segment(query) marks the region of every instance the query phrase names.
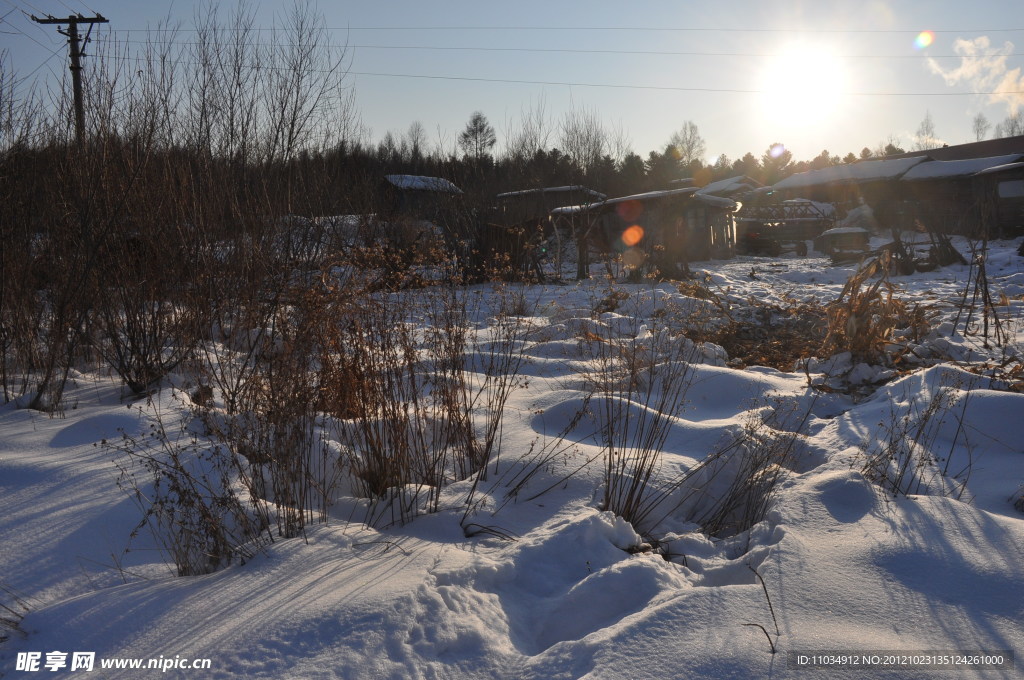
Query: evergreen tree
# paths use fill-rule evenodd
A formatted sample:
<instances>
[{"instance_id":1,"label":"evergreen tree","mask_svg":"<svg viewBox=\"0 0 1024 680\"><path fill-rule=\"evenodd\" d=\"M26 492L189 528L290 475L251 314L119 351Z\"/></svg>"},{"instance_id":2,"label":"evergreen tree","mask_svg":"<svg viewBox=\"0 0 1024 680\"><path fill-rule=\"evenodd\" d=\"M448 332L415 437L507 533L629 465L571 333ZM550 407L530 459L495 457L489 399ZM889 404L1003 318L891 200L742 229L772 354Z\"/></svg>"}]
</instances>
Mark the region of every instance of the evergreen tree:
<instances>
[{"instance_id":1,"label":"evergreen tree","mask_svg":"<svg viewBox=\"0 0 1024 680\"><path fill-rule=\"evenodd\" d=\"M774 184L782 179L791 172L792 154L782 143L775 142L763 153L761 159L763 182L769 185Z\"/></svg>"},{"instance_id":2,"label":"evergreen tree","mask_svg":"<svg viewBox=\"0 0 1024 680\"><path fill-rule=\"evenodd\" d=\"M629 152L618 165L617 172L617 182L609 188L613 195L631 195L643 191L646 185L646 170L644 161L639 155L633 152Z\"/></svg>"},{"instance_id":3,"label":"evergreen tree","mask_svg":"<svg viewBox=\"0 0 1024 680\"><path fill-rule=\"evenodd\" d=\"M744 156L733 163L734 172L739 175L744 175L750 177L756 177L760 172L760 164L757 158L751 152L747 152Z\"/></svg>"},{"instance_id":4,"label":"evergreen tree","mask_svg":"<svg viewBox=\"0 0 1024 680\"><path fill-rule=\"evenodd\" d=\"M682 170L676 150L672 145L668 145L663 153L651 151L645 165L647 180L647 189L667 189L672 181L680 178Z\"/></svg>"}]
</instances>

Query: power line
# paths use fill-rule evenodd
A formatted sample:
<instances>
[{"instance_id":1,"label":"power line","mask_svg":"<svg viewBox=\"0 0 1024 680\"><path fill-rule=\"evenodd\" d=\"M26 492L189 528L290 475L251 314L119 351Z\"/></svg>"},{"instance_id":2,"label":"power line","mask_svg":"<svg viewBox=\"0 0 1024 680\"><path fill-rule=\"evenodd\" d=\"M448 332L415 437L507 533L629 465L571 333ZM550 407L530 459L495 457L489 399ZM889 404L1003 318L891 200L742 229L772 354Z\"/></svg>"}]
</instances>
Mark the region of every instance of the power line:
<instances>
[{"instance_id":1,"label":"power line","mask_svg":"<svg viewBox=\"0 0 1024 680\"><path fill-rule=\"evenodd\" d=\"M788 56L783 52L721 52L687 51L643 50L553 48L458 46L398 45L379 45L357 44L336 45L332 44L326 46L338 49L418 50L427 51L464 51L532 53L599 54L617 55L741 57L766 58ZM923 54L880 55L876 54L829 54L829 58L850 59L906 59L945 58L979 59L995 57L1024 56L1024 53L1013 52L993 55ZM180 41L175 44L183 46L215 45L224 47L225 43L210 42ZM106 41L131 44L149 44L147 40L117 39L111 38ZM252 47L297 46L291 43L253 43ZM118 30L110 32L115 34L123 31Z\"/></svg>"},{"instance_id":2,"label":"power line","mask_svg":"<svg viewBox=\"0 0 1024 680\"><path fill-rule=\"evenodd\" d=\"M59 45L37 66L32 71L25 75L22 79L27 80L30 78L44 66L48 66L50 61L60 52L64 49L64 45ZM55 73L51 67L50 70L51 74L56 78L58 77L56 71Z\"/></svg>"},{"instance_id":3,"label":"power line","mask_svg":"<svg viewBox=\"0 0 1024 680\"><path fill-rule=\"evenodd\" d=\"M780 52L754 53L746 52L667 51L655 50L578 49L564 48L481 47L477 46L466 47L446 46L392 46L370 45L348 45L352 49L386 49L409 50L464 51L505 52L591 54L668 56L694 56L749 57L764 58L788 56L788 53ZM991 56L1024 56L1024 53L1008 53L995 55L947 55L914 54L892 55L862 54L828 54L829 58L852 59L912 59L935 58L987 58Z\"/></svg>"},{"instance_id":4,"label":"power line","mask_svg":"<svg viewBox=\"0 0 1024 680\"><path fill-rule=\"evenodd\" d=\"M32 41L42 48L46 50L52 49L53 45L47 45L42 42L35 37L26 32L22 30L18 30L13 24L7 23L18 31L18 34ZM62 48L64 44L63 40L57 49ZM48 33L45 34L49 35Z\"/></svg>"},{"instance_id":5,"label":"power line","mask_svg":"<svg viewBox=\"0 0 1024 680\"><path fill-rule=\"evenodd\" d=\"M36 38L22 30L20 34L31 40L44 49L49 50L52 46L52 41L50 46L44 44ZM25 16L30 18L30 15L21 7L20 7L9 0L1 0L4 2L15 10L22 12ZM50 36L51 34L45 30L42 26L35 23L30 22L32 26L43 32L44 35ZM26 2L25 4L31 9L38 11L34 6ZM15 25L8 22L8 24L17 29ZM64 44L62 40L62 45Z\"/></svg>"},{"instance_id":6,"label":"power line","mask_svg":"<svg viewBox=\"0 0 1024 680\"><path fill-rule=\"evenodd\" d=\"M513 84L530 84L560 86L668 91L752 94L766 94L775 91L770 89L713 88L597 83L558 81L548 81L517 79L505 79L474 77L448 76L348 71L350 75L377 77L411 78ZM1024 91L986 92L977 91L965 92L853 92L836 92L836 94L841 96L885 97L936 97L959 96L979 96L1001 94L1024 94Z\"/></svg>"},{"instance_id":7,"label":"power line","mask_svg":"<svg viewBox=\"0 0 1024 680\"><path fill-rule=\"evenodd\" d=\"M772 89L756 89L666 86L565 81L522 79L490 78L480 77L357 71L348 70L346 74L355 76L401 78L509 84L521 84L576 87L691 92L752 94L765 94L775 91ZM839 95L866 97L935 97L982 96L1000 94L1024 94L1024 91L980 91L958 92L948 91L940 92L852 91L835 93ZM146 63L146 58L118 55L108 55L108 59ZM291 67L260 65L253 70L276 71L292 71ZM185 59L175 59L167 62L176 65L186 65L199 66L197 62ZM324 69L311 69L310 72L325 73L335 72Z\"/></svg>"},{"instance_id":8,"label":"power line","mask_svg":"<svg viewBox=\"0 0 1024 680\"><path fill-rule=\"evenodd\" d=\"M32 10L37 12L41 12L39 9L26 0L22 0L23 3ZM4 0L7 4L16 9L24 13L24 9L16 5L8 0Z\"/></svg>"},{"instance_id":9,"label":"power line","mask_svg":"<svg viewBox=\"0 0 1024 680\"><path fill-rule=\"evenodd\" d=\"M51 50L49 55L44 58L31 72L24 76L18 76L22 80L26 80L30 78L44 66L48 66L50 72L54 77L59 79L59 77L49 64L53 57L59 52L64 49L64 44L62 43L51 49L51 46L45 45L35 38L27 33L10 24L17 31L9 33L12 35L19 35L28 38L45 50Z\"/></svg>"},{"instance_id":10,"label":"power line","mask_svg":"<svg viewBox=\"0 0 1024 680\"><path fill-rule=\"evenodd\" d=\"M59 4L60 4L66 8L69 12L75 13L78 11L71 7L66 3L62 0L58 0Z\"/></svg>"},{"instance_id":11,"label":"power line","mask_svg":"<svg viewBox=\"0 0 1024 680\"><path fill-rule=\"evenodd\" d=\"M922 32L922 28L910 29L836 29L756 28L669 27L619 26L482 26L346 26L342 27L324 27L329 31L505 31L562 31L667 32L759 33L824 34L903 34L916 35ZM977 28L975 29L926 29L934 34L1023 32L1024 28ZM122 29L124 30L162 32L195 32L200 29L149 28L145 29ZM229 31L239 30L254 31L281 31L281 28L261 28L257 27L242 29L226 27Z\"/></svg>"}]
</instances>

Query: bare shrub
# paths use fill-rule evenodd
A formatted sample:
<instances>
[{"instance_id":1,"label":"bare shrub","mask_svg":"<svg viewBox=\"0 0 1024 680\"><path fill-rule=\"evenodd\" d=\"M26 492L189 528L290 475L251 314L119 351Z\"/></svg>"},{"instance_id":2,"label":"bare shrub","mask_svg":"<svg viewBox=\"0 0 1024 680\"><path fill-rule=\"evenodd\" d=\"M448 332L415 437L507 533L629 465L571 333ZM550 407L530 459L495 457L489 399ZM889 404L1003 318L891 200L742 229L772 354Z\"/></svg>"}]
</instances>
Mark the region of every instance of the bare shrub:
<instances>
[{"instance_id":1,"label":"bare shrub","mask_svg":"<svg viewBox=\"0 0 1024 680\"><path fill-rule=\"evenodd\" d=\"M157 542L169 556L180 576L210 573L236 561L244 562L254 556L272 537L268 530L266 509L259 498L247 498L237 483L239 476L239 461L228 449L201 440L183 421L171 432L158 412L148 431L138 436L123 433L119 441L103 441L100 445L121 455L115 461L121 472L118 485L136 501L144 516L135 532L148 525Z\"/></svg>"},{"instance_id":2,"label":"bare shrub","mask_svg":"<svg viewBox=\"0 0 1024 680\"><path fill-rule=\"evenodd\" d=\"M694 376L691 365L700 355L700 348L662 318L641 327L639 320L633 320L633 327L621 332L606 324L601 334L594 334L591 344L596 353L594 369L586 376L595 391L589 403L597 419L599 435L604 451L604 481L601 507L623 517L641 531L649 530L646 520L658 503L658 493L652 493L661 461L661 452L675 420L685 406L686 395Z\"/></svg>"},{"instance_id":3,"label":"bare shrub","mask_svg":"<svg viewBox=\"0 0 1024 680\"><path fill-rule=\"evenodd\" d=\"M725 471L721 487L713 494L699 500L686 510L688 518L699 525L704 534L722 537L736 535L748 530L764 519L774 503L780 483L794 466L794 444L798 440L809 411L803 415L772 409L766 417L752 412L739 435L726 443L709 458L701 473L702 481L719 477Z\"/></svg>"},{"instance_id":4,"label":"bare shrub","mask_svg":"<svg viewBox=\"0 0 1024 680\"><path fill-rule=\"evenodd\" d=\"M151 207L147 193L173 172L165 166L143 190L131 189L132 205L125 222L112 229L100 268L96 272L96 306L90 317L90 341L133 393L140 394L152 387L194 353L203 327L208 323L208 301L193 296L196 273L195 265L203 242L202 235L169 206Z\"/></svg>"},{"instance_id":5,"label":"bare shrub","mask_svg":"<svg viewBox=\"0 0 1024 680\"><path fill-rule=\"evenodd\" d=\"M525 323L521 318L505 315L493 320L486 338L469 321L483 295L451 287L434 287L411 298L400 293L363 297L327 326L319 383L325 387L321 408L337 417L333 430L349 454L346 466L358 494L370 501L364 521L370 524L404 523L423 512L438 511L442 489L456 480L485 478L488 464L499 453L505 402L517 385Z\"/></svg>"},{"instance_id":6,"label":"bare shrub","mask_svg":"<svg viewBox=\"0 0 1024 680\"><path fill-rule=\"evenodd\" d=\"M964 417L971 393L958 394L960 385L942 382L932 395L922 394L910 395L908 405L902 415L896 406L890 404L889 422L879 422L879 439L863 446L863 460L861 471L867 478L895 497L920 494L949 496L958 499L963 498L973 465L972 449L964 428ZM938 448L940 431L947 418L956 418L958 426L948 451L944 454ZM959 443L967 449L967 459L953 468L954 450Z\"/></svg>"}]
</instances>

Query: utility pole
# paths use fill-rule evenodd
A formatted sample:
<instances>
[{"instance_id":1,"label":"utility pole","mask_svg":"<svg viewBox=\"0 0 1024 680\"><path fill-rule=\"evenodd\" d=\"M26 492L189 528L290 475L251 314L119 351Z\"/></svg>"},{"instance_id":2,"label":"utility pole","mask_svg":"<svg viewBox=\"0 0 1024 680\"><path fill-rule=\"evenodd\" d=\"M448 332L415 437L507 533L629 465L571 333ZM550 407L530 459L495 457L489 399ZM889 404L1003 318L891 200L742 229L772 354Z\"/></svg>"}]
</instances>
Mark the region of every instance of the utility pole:
<instances>
[{"instance_id":1,"label":"utility pole","mask_svg":"<svg viewBox=\"0 0 1024 680\"><path fill-rule=\"evenodd\" d=\"M85 136L85 123L80 60L83 55L79 45L80 37L77 24L89 24L91 33L92 25L100 23L108 23L107 19L98 14L94 17L88 17L78 14L63 18L56 18L51 15L41 19L31 14L32 20L40 24L68 24L68 31L57 29L61 34L68 37L70 60L70 69L72 74L76 138L77 142L81 147Z\"/></svg>"}]
</instances>

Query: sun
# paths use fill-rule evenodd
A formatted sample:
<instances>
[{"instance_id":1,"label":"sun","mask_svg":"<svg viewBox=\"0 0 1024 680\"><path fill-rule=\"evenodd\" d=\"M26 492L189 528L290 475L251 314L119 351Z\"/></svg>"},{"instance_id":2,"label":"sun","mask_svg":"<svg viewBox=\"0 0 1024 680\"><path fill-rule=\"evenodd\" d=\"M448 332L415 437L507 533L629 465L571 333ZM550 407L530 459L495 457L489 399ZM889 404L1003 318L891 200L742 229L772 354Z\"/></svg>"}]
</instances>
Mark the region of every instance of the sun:
<instances>
[{"instance_id":1,"label":"sun","mask_svg":"<svg viewBox=\"0 0 1024 680\"><path fill-rule=\"evenodd\" d=\"M827 47L804 44L794 44L768 58L762 71L759 84L761 113L767 121L781 131L806 131L810 128L827 126L840 108L845 104L844 95L847 85L847 74L842 60Z\"/></svg>"}]
</instances>

